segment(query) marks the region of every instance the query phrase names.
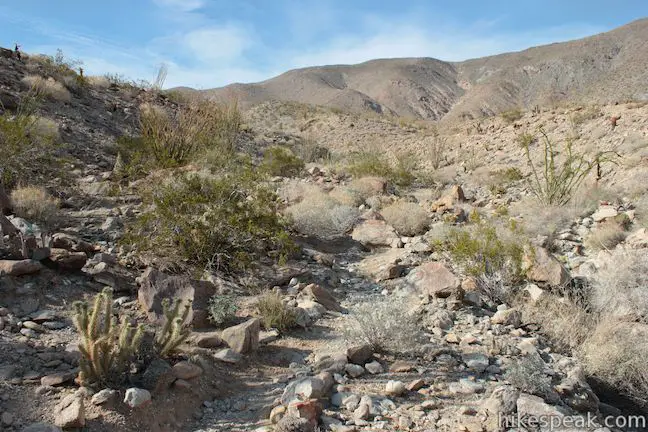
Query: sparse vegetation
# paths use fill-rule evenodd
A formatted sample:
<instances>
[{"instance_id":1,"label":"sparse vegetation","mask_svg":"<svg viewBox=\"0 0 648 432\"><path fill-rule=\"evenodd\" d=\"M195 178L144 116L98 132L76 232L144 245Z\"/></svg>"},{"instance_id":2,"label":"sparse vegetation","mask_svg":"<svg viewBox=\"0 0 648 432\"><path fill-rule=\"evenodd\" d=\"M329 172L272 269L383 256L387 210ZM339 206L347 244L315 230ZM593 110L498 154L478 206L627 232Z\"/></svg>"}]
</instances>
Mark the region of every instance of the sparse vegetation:
<instances>
[{"instance_id":1,"label":"sparse vegetation","mask_svg":"<svg viewBox=\"0 0 648 432\"><path fill-rule=\"evenodd\" d=\"M22 83L27 87L34 90L39 95L60 102L67 102L71 101L71 94L65 86L52 78L46 78L34 75L28 75L22 78Z\"/></svg>"},{"instance_id":2,"label":"sparse vegetation","mask_svg":"<svg viewBox=\"0 0 648 432\"><path fill-rule=\"evenodd\" d=\"M420 346L420 332L416 317L412 311L412 307L406 298L390 297L354 305L347 320L347 324L344 328L344 336L349 345L370 344L375 352L391 352L404 353L414 350Z\"/></svg>"},{"instance_id":3,"label":"sparse vegetation","mask_svg":"<svg viewBox=\"0 0 648 432\"><path fill-rule=\"evenodd\" d=\"M296 326L297 324L295 312L285 304L283 303L281 295L279 293L272 291L267 291L258 298L257 306L264 328L269 329L274 328L281 332L285 331Z\"/></svg>"},{"instance_id":4,"label":"sparse vegetation","mask_svg":"<svg viewBox=\"0 0 648 432\"><path fill-rule=\"evenodd\" d=\"M585 108L584 108L577 111L572 115L571 120L575 125L579 125L587 121L595 119L602 116L603 114L600 107L596 106L590 106Z\"/></svg>"},{"instance_id":5,"label":"sparse vegetation","mask_svg":"<svg viewBox=\"0 0 648 432\"><path fill-rule=\"evenodd\" d=\"M594 229L585 241L586 246L594 250L608 250L612 249L620 243L626 238L627 233L622 225L613 221L607 221Z\"/></svg>"},{"instance_id":6,"label":"sparse vegetation","mask_svg":"<svg viewBox=\"0 0 648 432\"><path fill-rule=\"evenodd\" d=\"M328 196L323 194L318 194L307 197L299 203L291 206L286 209L285 213L290 216L292 224L299 233L323 239L332 239L341 237L352 229L359 216L359 211L356 207L342 204Z\"/></svg>"},{"instance_id":7,"label":"sparse vegetation","mask_svg":"<svg viewBox=\"0 0 648 432\"><path fill-rule=\"evenodd\" d=\"M390 225L395 228L398 233L405 236L413 236L423 234L429 225L429 217L427 212L419 205L415 203L403 202L397 202L382 209L381 214Z\"/></svg>"},{"instance_id":8,"label":"sparse vegetation","mask_svg":"<svg viewBox=\"0 0 648 432\"><path fill-rule=\"evenodd\" d=\"M433 128L432 136L427 139L426 142L427 145L426 152L433 168L438 170L446 160L447 156L446 154L448 149L447 138L440 136L439 131Z\"/></svg>"},{"instance_id":9,"label":"sparse vegetation","mask_svg":"<svg viewBox=\"0 0 648 432\"><path fill-rule=\"evenodd\" d=\"M11 194L11 200L14 211L17 216L24 218L30 221L42 224L49 227L54 221L58 213L58 208L59 204L58 200L50 196L44 188L31 186L25 187L17 187Z\"/></svg>"},{"instance_id":10,"label":"sparse vegetation","mask_svg":"<svg viewBox=\"0 0 648 432\"><path fill-rule=\"evenodd\" d=\"M209 320L217 327L223 326L234 319L239 308L236 301L236 297L232 295L224 295L216 294L210 298L208 309L209 315Z\"/></svg>"}]
</instances>

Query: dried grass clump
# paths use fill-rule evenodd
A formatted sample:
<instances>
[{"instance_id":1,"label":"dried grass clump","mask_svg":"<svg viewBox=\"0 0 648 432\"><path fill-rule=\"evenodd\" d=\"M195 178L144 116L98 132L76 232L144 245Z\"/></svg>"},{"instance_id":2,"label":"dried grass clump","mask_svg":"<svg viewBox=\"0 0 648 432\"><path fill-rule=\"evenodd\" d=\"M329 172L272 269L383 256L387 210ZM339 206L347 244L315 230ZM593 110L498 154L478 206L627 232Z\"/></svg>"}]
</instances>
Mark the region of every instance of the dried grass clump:
<instances>
[{"instance_id":1,"label":"dried grass clump","mask_svg":"<svg viewBox=\"0 0 648 432\"><path fill-rule=\"evenodd\" d=\"M59 201L49 195L45 189L38 187L28 186L26 187L19 187L14 190L11 195L11 199L15 214L19 217L48 226L52 224L58 215L58 209Z\"/></svg>"},{"instance_id":2,"label":"dried grass clump","mask_svg":"<svg viewBox=\"0 0 648 432\"><path fill-rule=\"evenodd\" d=\"M429 217L427 212L419 205L415 203L405 202L397 202L382 209L381 214L390 225L395 228L398 233L405 236L413 236L423 234L429 226Z\"/></svg>"},{"instance_id":3,"label":"dried grass clump","mask_svg":"<svg viewBox=\"0 0 648 432\"><path fill-rule=\"evenodd\" d=\"M323 239L335 239L343 236L352 229L359 216L359 212L357 208L342 204L327 196L319 195L310 196L298 203L287 208L285 212L290 216L294 227L299 232L305 235Z\"/></svg>"},{"instance_id":4,"label":"dried grass clump","mask_svg":"<svg viewBox=\"0 0 648 432\"><path fill-rule=\"evenodd\" d=\"M105 89L109 87L110 87L111 83L109 79L107 77L103 76L90 76L86 78L88 83L93 87L101 89Z\"/></svg>"},{"instance_id":5,"label":"dried grass clump","mask_svg":"<svg viewBox=\"0 0 648 432\"><path fill-rule=\"evenodd\" d=\"M322 196L326 194L324 192L320 187L315 184L302 181L298 179L289 179L282 184L278 189L277 194L282 201L290 205L298 203L307 198L311 198L315 196Z\"/></svg>"},{"instance_id":6,"label":"dried grass clump","mask_svg":"<svg viewBox=\"0 0 648 432\"><path fill-rule=\"evenodd\" d=\"M349 345L370 344L376 352L395 352L402 353L415 350L421 345L420 330L417 317L413 311L414 307L407 298L390 297L365 302L354 305L351 310L344 328L344 337Z\"/></svg>"},{"instance_id":7,"label":"dried grass clump","mask_svg":"<svg viewBox=\"0 0 648 432\"><path fill-rule=\"evenodd\" d=\"M66 87L52 78L47 78L35 75L28 75L23 77L21 81L26 87L32 89L40 95L44 96L56 101L63 102L67 102L71 101L71 94Z\"/></svg>"},{"instance_id":8,"label":"dried grass clump","mask_svg":"<svg viewBox=\"0 0 648 432\"><path fill-rule=\"evenodd\" d=\"M611 250L626 239L627 233L621 225L612 221L608 221L595 228L587 238L585 242L586 246L594 250Z\"/></svg>"}]
</instances>

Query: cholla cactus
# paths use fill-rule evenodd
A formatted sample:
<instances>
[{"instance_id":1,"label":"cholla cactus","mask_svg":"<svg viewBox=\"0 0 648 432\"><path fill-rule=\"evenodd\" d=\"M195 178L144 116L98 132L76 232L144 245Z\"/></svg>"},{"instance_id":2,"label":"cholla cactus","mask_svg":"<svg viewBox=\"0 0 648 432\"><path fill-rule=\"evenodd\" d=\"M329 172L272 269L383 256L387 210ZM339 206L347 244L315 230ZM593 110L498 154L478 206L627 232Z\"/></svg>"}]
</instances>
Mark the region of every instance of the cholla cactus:
<instances>
[{"instance_id":1,"label":"cholla cactus","mask_svg":"<svg viewBox=\"0 0 648 432\"><path fill-rule=\"evenodd\" d=\"M118 327L116 318L112 316L112 291L109 287L96 296L91 310L86 302L75 302L73 319L81 338L79 345L81 354L79 379L82 384L91 383L103 383L121 378L128 366L128 361L138 349L144 332L144 326L140 324L136 330L124 317Z\"/></svg>"},{"instance_id":2,"label":"cholla cactus","mask_svg":"<svg viewBox=\"0 0 648 432\"><path fill-rule=\"evenodd\" d=\"M192 307L192 301L188 300L181 311L181 305L182 301L179 299L175 299L172 308L170 299L166 298L162 300L164 320L164 325L156 334L155 342L157 351L161 357L166 357L171 353L188 337L191 332L191 328L186 322Z\"/></svg>"}]
</instances>

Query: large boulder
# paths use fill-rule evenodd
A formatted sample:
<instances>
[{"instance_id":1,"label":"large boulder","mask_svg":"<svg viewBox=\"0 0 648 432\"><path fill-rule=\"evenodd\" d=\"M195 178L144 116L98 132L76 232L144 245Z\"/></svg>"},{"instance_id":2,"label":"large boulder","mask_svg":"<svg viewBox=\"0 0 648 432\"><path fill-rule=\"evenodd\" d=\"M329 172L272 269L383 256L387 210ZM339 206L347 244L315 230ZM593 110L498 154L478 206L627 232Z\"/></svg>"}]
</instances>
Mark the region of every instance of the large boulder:
<instances>
[{"instance_id":1,"label":"large boulder","mask_svg":"<svg viewBox=\"0 0 648 432\"><path fill-rule=\"evenodd\" d=\"M58 268L62 270L75 271L81 270L86 264L88 258L85 252L71 252L65 249L53 248L50 251L49 259L56 264Z\"/></svg>"},{"instance_id":2,"label":"large boulder","mask_svg":"<svg viewBox=\"0 0 648 432\"><path fill-rule=\"evenodd\" d=\"M150 320L155 321L161 321L163 317L162 301L166 298L171 300L180 299L184 304L188 301L192 301L192 308L187 319L195 328L205 328L210 326L209 315L207 309L210 298L217 292L214 284L210 282L191 279L184 276L169 276L153 268L148 268L138 280L141 284L138 293L138 301L140 305L147 313Z\"/></svg>"},{"instance_id":3,"label":"large boulder","mask_svg":"<svg viewBox=\"0 0 648 432\"><path fill-rule=\"evenodd\" d=\"M406 278L406 283L420 293L438 297L448 297L454 293L460 288L461 282L445 265L439 262L429 262L420 266L408 274Z\"/></svg>"},{"instance_id":4,"label":"large boulder","mask_svg":"<svg viewBox=\"0 0 648 432\"><path fill-rule=\"evenodd\" d=\"M352 232L352 238L362 244L369 247L389 247L396 240L400 238L395 229L382 220L365 220L357 225Z\"/></svg>"},{"instance_id":5,"label":"large boulder","mask_svg":"<svg viewBox=\"0 0 648 432\"><path fill-rule=\"evenodd\" d=\"M0 274L6 274L12 276L18 276L36 273L41 270L42 266L39 261L31 260L20 260L16 261L10 260L0 260Z\"/></svg>"},{"instance_id":6,"label":"large boulder","mask_svg":"<svg viewBox=\"0 0 648 432\"><path fill-rule=\"evenodd\" d=\"M458 185L454 185L452 188L439 199L432 204L431 210L434 212L441 212L450 211L454 208L456 204L464 202L466 199L462 188Z\"/></svg>"},{"instance_id":7,"label":"large boulder","mask_svg":"<svg viewBox=\"0 0 648 432\"><path fill-rule=\"evenodd\" d=\"M569 272L563 266L552 254L545 249L540 247L535 246L526 250L523 259L523 264L526 271L526 275L529 280L536 282L541 282L546 283L553 287L558 287L565 286L571 279Z\"/></svg>"},{"instance_id":8,"label":"large boulder","mask_svg":"<svg viewBox=\"0 0 648 432\"><path fill-rule=\"evenodd\" d=\"M227 328L222 333L221 337L233 351L242 354L249 353L258 349L259 343L260 322L258 318L253 318L241 324Z\"/></svg>"}]
</instances>

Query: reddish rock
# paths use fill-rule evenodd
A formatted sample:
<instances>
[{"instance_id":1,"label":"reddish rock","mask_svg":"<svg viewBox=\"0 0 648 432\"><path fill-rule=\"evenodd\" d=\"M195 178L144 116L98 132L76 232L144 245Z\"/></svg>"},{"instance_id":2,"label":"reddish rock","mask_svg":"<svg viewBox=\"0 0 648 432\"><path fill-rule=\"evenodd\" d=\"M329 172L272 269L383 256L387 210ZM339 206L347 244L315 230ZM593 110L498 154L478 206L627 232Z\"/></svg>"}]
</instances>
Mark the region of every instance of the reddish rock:
<instances>
[{"instance_id":1,"label":"reddish rock","mask_svg":"<svg viewBox=\"0 0 648 432\"><path fill-rule=\"evenodd\" d=\"M460 280L443 264L439 262L429 262L420 266L408 274L406 281L410 286L420 293L438 297L448 297L457 291L460 286Z\"/></svg>"},{"instance_id":2,"label":"reddish rock","mask_svg":"<svg viewBox=\"0 0 648 432\"><path fill-rule=\"evenodd\" d=\"M330 292L324 288L316 284L310 284L303 289L302 294L311 297L313 300L322 305L328 310L339 312L343 312L344 310Z\"/></svg>"},{"instance_id":3,"label":"reddish rock","mask_svg":"<svg viewBox=\"0 0 648 432\"><path fill-rule=\"evenodd\" d=\"M71 252L65 249L56 248L52 248L50 252L50 260L56 264L61 270L78 271L84 267L88 258L85 252Z\"/></svg>"},{"instance_id":4,"label":"reddish rock","mask_svg":"<svg viewBox=\"0 0 648 432\"><path fill-rule=\"evenodd\" d=\"M17 261L7 260L0 260L0 274L6 274L12 276L18 276L36 273L41 270L42 266L39 261L29 260L21 260Z\"/></svg>"}]
</instances>

